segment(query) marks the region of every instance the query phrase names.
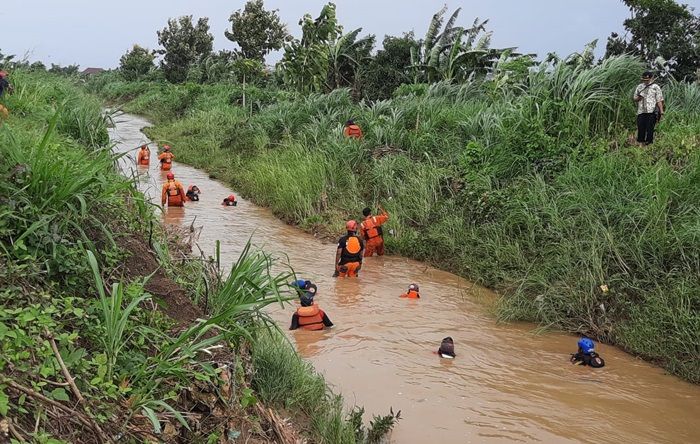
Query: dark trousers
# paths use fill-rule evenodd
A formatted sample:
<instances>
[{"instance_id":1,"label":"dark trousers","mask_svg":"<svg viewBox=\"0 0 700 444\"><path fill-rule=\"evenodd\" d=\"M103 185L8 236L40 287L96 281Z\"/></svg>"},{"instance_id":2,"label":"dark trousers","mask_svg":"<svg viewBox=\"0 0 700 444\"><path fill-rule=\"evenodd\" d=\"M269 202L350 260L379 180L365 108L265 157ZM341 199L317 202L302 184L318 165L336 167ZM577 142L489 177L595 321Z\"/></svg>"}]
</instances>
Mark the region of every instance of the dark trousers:
<instances>
[{"instance_id":1,"label":"dark trousers","mask_svg":"<svg viewBox=\"0 0 700 444\"><path fill-rule=\"evenodd\" d=\"M637 140L640 143L649 144L653 144L654 129L656 122L656 115L653 113L643 113L637 115L637 125L638 129Z\"/></svg>"}]
</instances>

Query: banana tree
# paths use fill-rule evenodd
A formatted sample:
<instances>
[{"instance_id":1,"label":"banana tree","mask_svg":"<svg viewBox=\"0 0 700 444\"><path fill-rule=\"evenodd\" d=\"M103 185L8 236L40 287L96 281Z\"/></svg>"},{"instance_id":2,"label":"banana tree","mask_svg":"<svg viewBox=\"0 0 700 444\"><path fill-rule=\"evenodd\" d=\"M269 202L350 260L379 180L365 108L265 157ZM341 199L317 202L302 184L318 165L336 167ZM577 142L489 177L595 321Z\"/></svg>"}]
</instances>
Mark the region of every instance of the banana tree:
<instances>
[{"instance_id":1,"label":"banana tree","mask_svg":"<svg viewBox=\"0 0 700 444\"><path fill-rule=\"evenodd\" d=\"M494 49L490 48L492 33L486 31L487 20L475 19L471 27L467 28L455 26L456 21L461 10L459 7L450 17L440 33L447 8L444 7L433 16L424 40L419 43L419 47L412 50L412 65L414 77L414 84L422 81L433 82L437 80L461 81L480 71L484 73L497 61L504 52L513 50L516 48Z\"/></svg>"},{"instance_id":2,"label":"banana tree","mask_svg":"<svg viewBox=\"0 0 700 444\"><path fill-rule=\"evenodd\" d=\"M345 86L353 86L357 77L358 69L364 61L371 59L371 51L374 45L374 36L370 35L357 40L357 37L363 28L359 28L341 36L334 44L329 47L329 62L328 89L333 89Z\"/></svg>"}]
</instances>

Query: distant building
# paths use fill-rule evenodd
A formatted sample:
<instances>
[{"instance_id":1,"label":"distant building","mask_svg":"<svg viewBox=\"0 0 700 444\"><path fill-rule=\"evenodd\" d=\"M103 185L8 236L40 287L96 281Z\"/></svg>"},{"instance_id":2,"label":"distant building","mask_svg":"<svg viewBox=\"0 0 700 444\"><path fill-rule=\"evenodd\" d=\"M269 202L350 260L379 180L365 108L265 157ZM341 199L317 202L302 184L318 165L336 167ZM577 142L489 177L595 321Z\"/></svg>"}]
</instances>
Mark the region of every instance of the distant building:
<instances>
[{"instance_id":1,"label":"distant building","mask_svg":"<svg viewBox=\"0 0 700 444\"><path fill-rule=\"evenodd\" d=\"M80 74L84 76L89 76L95 74L101 73L105 71L104 69L100 68L85 68Z\"/></svg>"}]
</instances>

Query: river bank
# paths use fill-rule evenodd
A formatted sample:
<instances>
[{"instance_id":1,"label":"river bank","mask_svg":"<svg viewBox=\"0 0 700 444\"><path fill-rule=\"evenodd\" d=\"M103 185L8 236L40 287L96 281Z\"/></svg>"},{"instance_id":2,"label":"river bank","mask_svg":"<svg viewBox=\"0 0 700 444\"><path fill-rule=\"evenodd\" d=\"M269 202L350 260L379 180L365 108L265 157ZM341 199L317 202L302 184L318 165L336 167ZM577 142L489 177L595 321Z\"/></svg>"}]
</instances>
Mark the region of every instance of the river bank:
<instances>
[{"instance_id":1,"label":"river bank","mask_svg":"<svg viewBox=\"0 0 700 444\"><path fill-rule=\"evenodd\" d=\"M3 358L0 362L0 441L100 443L120 440L178 442L297 442L302 431L315 441L353 442L357 424L347 422L345 413L328 399L326 383L308 368L279 336L268 336L270 322L263 309L293 294L285 287L291 274L273 272L263 253L251 250L237 258L236 274L247 282L233 290L226 270L214 269L211 264L189 255L189 230L177 227L161 228L159 217L131 180L118 174L114 165L124 160L109 151L110 132L99 101L83 93L70 79L43 73L17 71L13 72L14 93L3 98L11 116L0 123L0 248L0 336ZM290 405L286 416L264 404L256 395L274 382L256 376L256 364L271 353L286 358L278 378L315 387L316 404ZM251 353L263 332L266 337L254 359ZM283 371L303 368L303 377ZM294 425L283 419L290 414L296 418ZM316 413L318 426L308 418Z\"/></svg>"},{"instance_id":2,"label":"river bank","mask_svg":"<svg viewBox=\"0 0 700 444\"><path fill-rule=\"evenodd\" d=\"M220 243L221 264L234 263L252 235L253 243L278 256L286 257L300 277L311 279L319 285L318 301L337 326L326 333L295 331L288 335L298 350L350 404L362 404L370 413L385 414L390 407L401 412L402 419L392 434L392 443L421 443L436 439L445 442L509 442L516 440L555 442L579 442L594 439L603 442L683 442L692 435L700 388L681 381L610 346L599 346L608 366L597 372L569 365L568 360L576 339L564 333L535 334L533 324L504 324L496 322L481 302L496 297L486 289L418 262L395 256L369 259L359 280L339 280L331 278L334 247L279 220L269 209L261 208L242 197L237 207L222 207L220 199L236 191L202 171L176 161L173 172L185 185L196 184L204 191L198 202L165 211L164 223L200 229L198 244L210 256ZM291 384L274 370L287 361L276 351L261 357L259 368L270 383L260 397L303 406L316 398L304 384ZM457 342L458 360L448 362L440 361L432 353L444 335L452 335ZM150 124L140 117L124 116L131 148L148 140L138 130ZM164 176L152 168L140 174L142 188L157 192ZM423 300L412 302L397 298L410 281L421 283ZM293 308L278 309L273 306L272 317L283 330L288 324ZM601 425L593 431L590 423Z\"/></svg>"},{"instance_id":3,"label":"river bank","mask_svg":"<svg viewBox=\"0 0 700 444\"><path fill-rule=\"evenodd\" d=\"M173 145L180 159L231 185L254 202L270 208L279 218L322 236L341 232L344 219L359 218L362 207L383 203L392 215L387 243L391 252L434 264L496 290L500 294L497 315L500 320L530 320L550 328L589 335L655 363L691 381L700 381L698 286L699 243L696 235L700 197L696 186L698 165L698 110L694 100L698 85L671 85L666 92L669 108L656 145L643 150L627 144L628 123L633 121L626 84L634 84L640 66L630 59L616 58L596 67L575 70L561 63L551 72L533 73L529 89L505 88L500 96L492 96L489 81L459 86L441 84L399 89L394 99L372 105L352 103L348 91L294 98L273 89L248 89L254 112L235 106L241 88L235 85L175 85L147 82L125 82L110 74L87 85L103 97L122 102L127 110L149 116L156 125L147 132L154 140ZM340 124L352 116L366 129L363 142L343 140ZM601 102L588 102L586 97L601 97ZM531 128L522 128L520 122L531 122ZM594 120L583 119L590 112Z\"/></svg>"}]
</instances>

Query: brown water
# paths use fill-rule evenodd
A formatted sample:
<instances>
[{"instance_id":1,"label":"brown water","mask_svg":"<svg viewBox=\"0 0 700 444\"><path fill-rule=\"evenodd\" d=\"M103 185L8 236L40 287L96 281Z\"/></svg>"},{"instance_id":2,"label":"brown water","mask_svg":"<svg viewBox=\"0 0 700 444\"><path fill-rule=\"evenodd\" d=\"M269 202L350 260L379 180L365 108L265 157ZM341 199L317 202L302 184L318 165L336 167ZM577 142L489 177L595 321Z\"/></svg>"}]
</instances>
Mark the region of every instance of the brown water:
<instances>
[{"instance_id":1,"label":"brown water","mask_svg":"<svg viewBox=\"0 0 700 444\"><path fill-rule=\"evenodd\" d=\"M227 266L235 260L251 235L255 244L271 253L286 254L298 275L319 284L318 302L337 326L323 332L289 332L300 354L311 361L350 405L357 403L373 413L387 413L390 406L402 412L402 418L392 436L392 443L477 443L534 442L557 443L700 443L700 387L685 382L612 347L600 344L599 351L606 361L605 369L593 369L570 365L567 358L576 348L576 337L556 333L536 334L534 324L497 324L484 306L495 295L453 275L401 257L368 258L358 279L332 279L335 248L277 220L271 213L240 198L238 207L222 207L219 202L232 191L199 170L175 162L173 172L185 187L194 183L201 188L200 202L188 203L185 208L168 208L164 215L165 223L171 224L203 226L198 245L209 255L213 255L216 240L221 240L222 260ZM111 135L119 151L131 150L147 140L139 130L149 122L134 116L119 116ZM124 158L125 171L138 171L141 189L158 200L164 175L155 161L148 169L137 170L132 159ZM455 338L457 360L442 360L433 354L444 335ZM412 281L420 284L422 299L416 301L397 298ZM273 314L282 329L286 329L294 309L290 306Z\"/></svg>"}]
</instances>

